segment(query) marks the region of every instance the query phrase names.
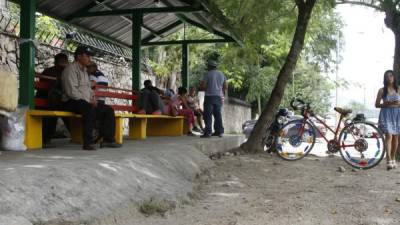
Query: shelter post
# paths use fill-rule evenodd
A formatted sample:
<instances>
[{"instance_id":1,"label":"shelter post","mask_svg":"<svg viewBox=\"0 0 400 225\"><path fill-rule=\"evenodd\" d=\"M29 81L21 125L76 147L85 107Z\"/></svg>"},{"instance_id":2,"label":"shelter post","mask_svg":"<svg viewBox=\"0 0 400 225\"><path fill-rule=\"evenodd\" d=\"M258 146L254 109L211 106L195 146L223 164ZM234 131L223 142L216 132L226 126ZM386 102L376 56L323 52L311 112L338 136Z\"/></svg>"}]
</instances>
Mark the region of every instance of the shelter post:
<instances>
[{"instance_id":1,"label":"shelter post","mask_svg":"<svg viewBox=\"0 0 400 225\"><path fill-rule=\"evenodd\" d=\"M189 84L189 47L187 43L183 43L182 46L182 67L181 74L182 86L186 88L188 88Z\"/></svg>"},{"instance_id":2,"label":"shelter post","mask_svg":"<svg viewBox=\"0 0 400 225\"><path fill-rule=\"evenodd\" d=\"M141 80L141 32L141 28L143 24L143 14L141 13L133 13L132 16L132 89L137 91L140 90Z\"/></svg>"},{"instance_id":3,"label":"shelter post","mask_svg":"<svg viewBox=\"0 0 400 225\"><path fill-rule=\"evenodd\" d=\"M34 73L35 47L34 43L35 37L35 22L36 0L22 0L20 3L21 10L20 17L21 24L20 37L20 49L19 88L19 104L29 106L31 109L34 108Z\"/></svg>"}]
</instances>

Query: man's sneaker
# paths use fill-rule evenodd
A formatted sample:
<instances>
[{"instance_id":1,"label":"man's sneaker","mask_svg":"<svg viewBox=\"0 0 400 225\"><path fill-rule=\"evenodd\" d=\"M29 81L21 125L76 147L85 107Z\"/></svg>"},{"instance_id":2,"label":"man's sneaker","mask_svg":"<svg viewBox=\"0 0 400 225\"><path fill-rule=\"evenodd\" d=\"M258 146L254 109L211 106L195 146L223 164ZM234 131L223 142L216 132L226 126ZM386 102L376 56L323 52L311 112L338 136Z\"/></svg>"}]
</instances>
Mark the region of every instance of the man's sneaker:
<instances>
[{"instance_id":1,"label":"man's sneaker","mask_svg":"<svg viewBox=\"0 0 400 225\"><path fill-rule=\"evenodd\" d=\"M208 134L204 134L199 137L201 138L210 138L212 136Z\"/></svg>"},{"instance_id":2,"label":"man's sneaker","mask_svg":"<svg viewBox=\"0 0 400 225\"><path fill-rule=\"evenodd\" d=\"M193 131L201 133L203 131L197 127L195 127L194 126Z\"/></svg>"},{"instance_id":3,"label":"man's sneaker","mask_svg":"<svg viewBox=\"0 0 400 225\"><path fill-rule=\"evenodd\" d=\"M89 151L93 151L96 150L96 147L92 145L83 145L82 149L85 150Z\"/></svg>"},{"instance_id":4,"label":"man's sneaker","mask_svg":"<svg viewBox=\"0 0 400 225\"><path fill-rule=\"evenodd\" d=\"M122 144L117 143L113 142L102 142L101 145L101 147L115 148L119 148L122 147Z\"/></svg>"},{"instance_id":5,"label":"man's sneaker","mask_svg":"<svg viewBox=\"0 0 400 225\"><path fill-rule=\"evenodd\" d=\"M213 136L217 136L221 138L223 137L223 134L221 133L215 133L215 132L211 135Z\"/></svg>"}]
</instances>

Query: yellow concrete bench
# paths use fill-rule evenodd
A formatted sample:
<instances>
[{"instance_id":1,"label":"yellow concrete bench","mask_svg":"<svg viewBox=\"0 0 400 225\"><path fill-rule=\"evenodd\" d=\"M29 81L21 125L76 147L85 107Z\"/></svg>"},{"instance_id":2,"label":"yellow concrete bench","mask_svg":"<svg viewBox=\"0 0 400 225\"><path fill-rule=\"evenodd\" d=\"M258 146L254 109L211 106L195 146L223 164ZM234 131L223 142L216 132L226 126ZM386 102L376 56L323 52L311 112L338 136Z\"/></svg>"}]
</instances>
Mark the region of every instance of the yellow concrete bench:
<instances>
[{"instance_id":1,"label":"yellow concrete bench","mask_svg":"<svg viewBox=\"0 0 400 225\"><path fill-rule=\"evenodd\" d=\"M123 119L129 119L129 139L144 139L148 136L182 136L184 131L184 116L176 116L176 117L161 115L149 115L126 113L116 113L115 118L116 116L116 142L122 143L123 133Z\"/></svg>"},{"instance_id":2,"label":"yellow concrete bench","mask_svg":"<svg viewBox=\"0 0 400 225\"><path fill-rule=\"evenodd\" d=\"M115 117L116 119L116 129L115 138L117 143L123 143L123 119L129 119L129 139L144 139L148 136L179 136L183 135L184 129L184 117L180 116L174 117L162 115L147 115L127 113L116 113ZM42 148L42 121L43 117L70 117L70 130L72 142L78 143L82 143L82 129L81 116L72 112L43 110L28 110L26 114L25 144L28 149L38 149Z\"/></svg>"}]
</instances>

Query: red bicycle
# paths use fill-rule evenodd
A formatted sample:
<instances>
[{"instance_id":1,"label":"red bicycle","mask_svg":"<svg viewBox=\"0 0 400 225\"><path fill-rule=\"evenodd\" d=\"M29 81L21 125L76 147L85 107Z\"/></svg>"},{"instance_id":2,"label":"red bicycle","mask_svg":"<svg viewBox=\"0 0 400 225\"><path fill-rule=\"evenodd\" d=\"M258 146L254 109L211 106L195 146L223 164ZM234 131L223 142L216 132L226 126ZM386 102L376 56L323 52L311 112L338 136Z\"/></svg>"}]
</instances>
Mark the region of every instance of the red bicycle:
<instances>
[{"instance_id":1,"label":"red bicycle","mask_svg":"<svg viewBox=\"0 0 400 225\"><path fill-rule=\"evenodd\" d=\"M298 160L309 154L313 148L316 141L316 131L326 141L329 154L340 152L344 161L353 167L360 169L369 169L379 164L386 152L386 146L383 134L379 128L364 119L357 117L353 119L345 119L350 115L352 111L336 107L335 110L340 114L340 118L335 130L331 128L321 119L314 114L309 104L299 99L295 98L291 101L291 107L295 110L301 110L302 119L290 121L283 126L276 138L276 151L280 157L286 160ZM315 118L319 122L329 131L335 136L330 140L316 127L311 118Z\"/></svg>"}]
</instances>

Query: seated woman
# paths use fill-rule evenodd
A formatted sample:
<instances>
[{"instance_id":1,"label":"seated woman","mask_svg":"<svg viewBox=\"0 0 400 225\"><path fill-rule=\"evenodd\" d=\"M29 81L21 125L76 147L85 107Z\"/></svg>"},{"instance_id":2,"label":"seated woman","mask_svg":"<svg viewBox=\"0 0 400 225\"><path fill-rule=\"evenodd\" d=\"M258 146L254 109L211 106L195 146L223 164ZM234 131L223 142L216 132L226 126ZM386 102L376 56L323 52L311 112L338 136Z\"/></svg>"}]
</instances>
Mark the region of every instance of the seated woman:
<instances>
[{"instance_id":1,"label":"seated woman","mask_svg":"<svg viewBox=\"0 0 400 225\"><path fill-rule=\"evenodd\" d=\"M203 118L203 112L201 108L200 109L200 104L198 96L196 95L196 91L195 87L191 86L189 89L189 94L187 97L188 106L193 110L195 117L196 115L197 122L199 127L194 127L194 131L204 132L202 131L204 130L202 122Z\"/></svg>"},{"instance_id":2,"label":"seated woman","mask_svg":"<svg viewBox=\"0 0 400 225\"><path fill-rule=\"evenodd\" d=\"M179 116L184 116L188 125L189 130L187 134L189 136L194 136L193 132L192 132L194 124L194 112L193 112L188 105L187 96L187 89L183 87L179 87L178 90L178 94L175 95L171 97L170 108L170 115L174 116L181 115Z\"/></svg>"}]
</instances>

